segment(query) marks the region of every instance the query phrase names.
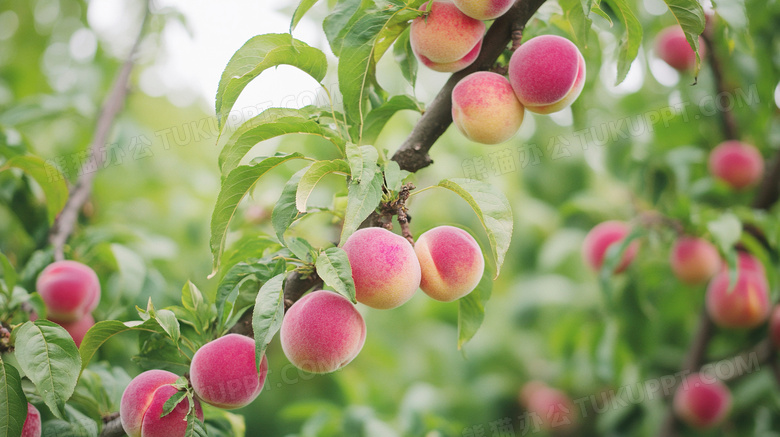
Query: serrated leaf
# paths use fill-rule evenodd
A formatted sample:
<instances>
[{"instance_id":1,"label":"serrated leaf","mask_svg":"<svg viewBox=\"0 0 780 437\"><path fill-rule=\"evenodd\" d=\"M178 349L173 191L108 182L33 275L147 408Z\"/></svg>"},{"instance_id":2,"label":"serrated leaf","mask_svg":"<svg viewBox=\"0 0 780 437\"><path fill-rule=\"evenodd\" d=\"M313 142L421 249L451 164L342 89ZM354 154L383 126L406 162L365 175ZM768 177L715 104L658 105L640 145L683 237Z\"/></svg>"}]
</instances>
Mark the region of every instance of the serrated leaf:
<instances>
[{"instance_id":1,"label":"serrated leaf","mask_svg":"<svg viewBox=\"0 0 780 437\"><path fill-rule=\"evenodd\" d=\"M148 320L144 322L122 322L114 320L109 320L96 323L86 334L78 351L81 358L81 370L85 369L99 348L107 341L115 335L130 331L143 331L155 333L163 333L164 331L158 322L154 320Z\"/></svg>"},{"instance_id":2,"label":"serrated leaf","mask_svg":"<svg viewBox=\"0 0 780 437\"><path fill-rule=\"evenodd\" d=\"M167 334L173 340L174 344L178 344L180 336L180 326L178 321L175 315L172 311L163 309L156 311L155 318L160 325Z\"/></svg>"},{"instance_id":3,"label":"serrated leaf","mask_svg":"<svg viewBox=\"0 0 780 437\"><path fill-rule=\"evenodd\" d=\"M293 14L290 26L290 33L292 33L295 28L300 21L308 10L312 8L319 0L302 0L297 7Z\"/></svg>"},{"instance_id":4,"label":"serrated leaf","mask_svg":"<svg viewBox=\"0 0 780 437\"><path fill-rule=\"evenodd\" d=\"M282 273L273 277L263 285L258 293L253 312L252 323L256 345L256 362L258 369L265 353L266 348L280 328L284 314L284 285L286 274Z\"/></svg>"},{"instance_id":5,"label":"serrated leaf","mask_svg":"<svg viewBox=\"0 0 780 437\"><path fill-rule=\"evenodd\" d=\"M189 409L186 417L187 425L185 432L185 437L208 437L208 434L203 423L197 416L195 405L195 401L191 395L188 395Z\"/></svg>"},{"instance_id":6,"label":"serrated leaf","mask_svg":"<svg viewBox=\"0 0 780 437\"><path fill-rule=\"evenodd\" d=\"M173 412L179 404L187 398L187 390L180 390L175 393L164 403L161 418L166 416Z\"/></svg>"},{"instance_id":7,"label":"serrated leaf","mask_svg":"<svg viewBox=\"0 0 780 437\"><path fill-rule=\"evenodd\" d=\"M15 340L15 355L23 372L34 384L45 403L56 417L66 419L65 404L74 392L82 364L78 349L69 333L55 323L45 320L38 320L34 322L27 322L15 329L13 333Z\"/></svg>"},{"instance_id":8,"label":"serrated leaf","mask_svg":"<svg viewBox=\"0 0 780 437\"><path fill-rule=\"evenodd\" d=\"M496 267L495 277L498 277L511 241L513 226L512 210L509 201L503 193L491 184L475 180L458 178L458 179L442 180L437 186L449 189L463 198L474 210L487 233Z\"/></svg>"},{"instance_id":9,"label":"serrated leaf","mask_svg":"<svg viewBox=\"0 0 780 437\"><path fill-rule=\"evenodd\" d=\"M366 144L374 144L388 121L396 113L403 110L413 110L418 112L422 112L422 107L416 100L406 95L398 95L392 97L385 103L370 111L366 117L362 135L362 142Z\"/></svg>"},{"instance_id":10,"label":"serrated leaf","mask_svg":"<svg viewBox=\"0 0 780 437\"><path fill-rule=\"evenodd\" d=\"M305 158L302 154L296 152L291 154L278 154L247 165L238 167L229 173L223 181L216 203L211 220L211 237L210 242L213 259L213 267L212 276L218 271L223 250L230 223L241 200L245 197L260 178L274 167L291 160Z\"/></svg>"},{"instance_id":11,"label":"serrated leaf","mask_svg":"<svg viewBox=\"0 0 780 437\"><path fill-rule=\"evenodd\" d=\"M617 13L625 27L625 32L621 39L618 49L618 67L616 85L621 83L626 77L633 62L637 57L642 40L643 30L641 24L636 17L629 4L626 0L605 0L613 9Z\"/></svg>"},{"instance_id":12,"label":"serrated leaf","mask_svg":"<svg viewBox=\"0 0 780 437\"><path fill-rule=\"evenodd\" d=\"M279 199L276 204L272 212L271 220L277 237L280 242L284 245L284 234L290 226L294 223L298 216L298 210L296 206L296 200L298 185L303 175L309 168L304 168L296 173L288 180L283 189Z\"/></svg>"},{"instance_id":13,"label":"serrated leaf","mask_svg":"<svg viewBox=\"0 0 780 437\"><path fill-rule=\"evenodd\" d=\"M344 221L339 245L343 245L349 237L357 230L360 225L380 204L382 197L383 178L380 172L375 171L369 181L365 175L361 183L350 182L348 189L348 196L346 211L344 215Z\"/></svg>"},{"instance_id":14,"label":"serrated leaf","mask_svg":"<svg viewBox=\"0 0 780 437\"><path fill-rule=\"evenodd\" d=\"M684 33L689 44L696 54L696 64L694 72L694 76L698 76L701 66L701 60L699 52L699 35L704 31L705 25L705 19L703 7L698 0L664 0L668 7L679 23Z\"/></svg>"},{"instance_id":15,"label":"serrated leaf","mask_svg":"<svg viewBox=\"0 0 780 437\"><path fill-rule=\"evenodd\" d=\"M0 166L0 172L14 168L20 169L34 179L41 188L44 193L46 200L47 212L49 223L52 224L57 216L64 207L67 201L69 193L66 180L56 167L35 156L24 155L13 157Z\"/></svg>"},{"instance_id":16,"label":"serrated leaf","mask_svg":"<svg viewBox=\"0 0 780 437\"><path fill-rule=\"evenodd\" d=\"M331 13L323 20L323 30L327 38L332 51L336 56L340 56L341 47L343 42L343 38L350 26L351 22L355 20L362 15L364 8L373 7L373 1L369 0L340 0Z\"/></svg>"},{"instance_id":17,"label":"serrated leaf","mask_svg":"<svg viewBox=\"0 0 780 437\"><path fill-rule=\"evenodd\" d=\"M317 273L326 285L332 287L335 291L356 304L355 287L350 264L346 253L343 249L336 247L332 247L321 252L317 258L315 266Z\"/></svg>"},{"instance_id":18,"label":"serrated leaf","mask_svg":"<svg viewBox=\"0 0 780 437\"><path fill-rule=\"evenodd\" d=\"M27 416L28 410L27 400L21 384L21 377L16 368L9 364L3 362L0 357L0 436L20 436Z\"/></svg>"},{"instance_id":19,"label":"serrated leaf","mask_svg":"<svg viewBox=\"0 0 780 437\"><path fill-rule=\"evenodd\" d=\"M476 288L472 292L458 300L458 349L461 350L463 345L473 338L484 320L485 314L485 305L492 295L493 280L491 272L486 268L482 277Z\"/></svg>"},{"instance_id":20,"label":"serrated leaf","mask_svg":"<svg viewBox=\"0 0 780 437\"><path fill-rule=\"evenodd\" d=\"M350 167L347 162L341 159L327 161L318 161L309 166L299 182L296 195L296 207L299 212L306 213L306 205L309 197L319 181L327 175L333 173L350 176Z\"/></svg>"},{"instance_id":21,"label":"serrated leaf","mask_svg":"<svg viewBox=\"0 0 780 437\"><path fill-rule=\"evenodd\" d=\"M418 67L418 63L416 55L412 51L410 40L410 30L408 29L401 33L395 42L393 48L394 59L399 66L402 74L409 84L414 88L416 83Z\"/></svg>"},{"instance_id":22,"label":"serrated leaf","mask_svg":"<svg viewBox=\"0 0 780 437\"><path fill-rule=\"evenodd\" d=\"M250 81L269 68L284 64L296 67L312 76L317 82L321 82L327 71L327 60L324 54L319 50L293 38L290 34L266 34L256 36L247 41L231 58L222 74L218 88L215 106L220 133L224 128L228 115L239 95Z\"/></svg>"}]
</instances>

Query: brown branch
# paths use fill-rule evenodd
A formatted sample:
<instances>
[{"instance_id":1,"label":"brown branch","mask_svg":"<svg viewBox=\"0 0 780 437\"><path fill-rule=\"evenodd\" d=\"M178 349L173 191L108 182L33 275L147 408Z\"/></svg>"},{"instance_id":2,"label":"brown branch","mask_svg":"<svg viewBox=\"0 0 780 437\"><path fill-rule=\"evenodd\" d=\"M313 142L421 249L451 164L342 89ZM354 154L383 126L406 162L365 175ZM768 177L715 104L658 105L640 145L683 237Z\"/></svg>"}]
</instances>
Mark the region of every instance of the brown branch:
<instances>
[{"instance_id":1,"label":"brown branch","mask_svg":"<svg viewBox=\"0 0 780 437\"><path fill-rule=\"evenodd\" d=\"M435 142L447 129L452 122L451 108L452 104L451 97L452 89L464 76L477 71L490 70L516 32L521 32L527 22L546 0L519 0L506 14L495 21L486 34L483 41L482 49L476 61L467 68L452 75L428 107L408 137L395 153L392 159L399 163L400 169L415 172L433 163L428 153Z\"/></svg>"},{"instance_id":2,"label":"brown branch","mask_svg":"<svg viewBox=\"0 0 780 437\"><path fill-rule=\"evenodd\" d=\"M92 187L97 171L105 162L105 157L102 150L105 146L117 115L123 107L128 92L130 75L135 63L135 56L142 39L150 13L147 5L146 12L140 27L138 35L130 52L113 84L110 92L101 108L94 136L90 145L87 160L82 165L79 178L71 190L69 197L63 209L55 220L49 234L49 242L54 250L54 259L59 260L64 259L64 247L68 239L73 232L78 220L79 213L91 195Z\"/></svg>"},{"instance_id":3,"label":"brown branch","mask_svg":"<svg viewBox=\"0 0 780 437\"><path fill-rule=\"evenodd\" d=\"M716 53L716 49L712 33L713 26L707 26L701 37L707 50L707 61L710 66L715 84L717 96L724 95L729 91L724 78L722 65ZM726 139L731 140L738 140L740 136L738 125L734 114L731 108L726 108L721 111L721 115L723 119L723 128Z\"/></svg>"}]
</instances>

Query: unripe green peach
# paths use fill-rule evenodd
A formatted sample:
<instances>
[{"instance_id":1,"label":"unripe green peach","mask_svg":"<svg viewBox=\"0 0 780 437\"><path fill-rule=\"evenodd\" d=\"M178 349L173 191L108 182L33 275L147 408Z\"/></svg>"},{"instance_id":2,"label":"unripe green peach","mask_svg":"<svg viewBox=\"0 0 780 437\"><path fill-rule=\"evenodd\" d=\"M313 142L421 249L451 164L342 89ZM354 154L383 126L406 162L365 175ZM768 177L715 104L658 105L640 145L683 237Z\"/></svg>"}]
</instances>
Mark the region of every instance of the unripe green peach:
<instances>
[{"instance_id":1,"label":"unripe green peach","mask_svg":"<svg viewBox=\"0 0 780 437\"><path fill-rule=\"evenodd\" d=\"M301 369L313 373L329 373L344 367L356 357L362 348L366 338L366 327L362 316L350 301L339 294L329 291L315 291L306 295L290 307L283 319L280 334L281 345L285 354L292 364Z\"/></svg>"},{"instance_id":2,"label":"unripe green peach","mask_svg":"<svg viewBox=\"0 0 780 437\"><path fill-rule=\"evenodd\" d=\"M28 403L28 410L22 430L21 437L41 437L42 429L41 417L39 411L32 404Z\"/></svg>"},{"instance_id":3,"label":"unripe green peach","mask_svg":"<svg viewBox=\"0 0 780 437\"><path fill-rule=\"evenodd\" d=\"M670 257L670 264L675 276L683 282L692 285L701 284L709 280L720 270L722 263L721 258L715 246L706 240L700 238L690 237L681 237L675 243L672 249Z\"/></svg>"},{"instance_id":4,"label":"unripe green peach","mask_svg":"<svg viewBox=\"0 0 780 437\"><path fill-rule=\"evenodd\" d=\"M256 347L254 339L238 334L228 334L204 345L193 356L190 369L190 378L194 391L200 399L209 404L224 409L235 409L248 405L261 393L267 375L268 367L267 358L263 356L259 371L256 364Z\"/></svg>"},{"instance_id":5,"label":"unripe green peach","mask_svg":"<svg viewBox=\"0 0 780 437\"><path fill-rule=\"evenodd\" d=\"M454 123L464 136L473 141L485 144L496 144L506 141L516 134L522 123L524 116L524 109L522 105L517 99L509 82L506 78L498 74L490 72L476 72L465 77L455 86L452 92L452 115Z\"/></svg>"},{"instance_id":6,"label":"unripe green peach","mask_svg":"<svg viewBox=\"0 0 780 437\"><path fill-rule=\"evenodd\" d=\"M486 27L483 22L469 17L459 10L450 0L434 0L427 15L416 18L411 24L410 37L411 46L415 54L427 65L449 65L449 68L464 68L472 62L455 64L467 57L481 41ZM421 5L421 10L427 10L428 3Z\"/></svg>"},{"instance_id":7,"label":"unripe green peach","mask_svg":"<svg viewBox=\"0 0 780 437\"><path fill-rule=\"evenodd\" d=\"M100 284L97 276L91 268L79 262L67 260L52 263L41 272L37 279L36 288L47 308L49 317L64 322L72 322L80 319L95 310L100 300Z\"/></svg>"},{"instance_id":8,"label":"unripe green peach","mask_svg":"<svg viewBox=\"0 0 780 437\"><path fill-rule=\"evenodd\" d=\"M712 279L707 289L706 298L706 307L709 315L713 322L719 326L727 328L753 328L764 322L769 315L770 305L767 280L763 275L744 269L739 269L733 290L729 290L730 280L730 273L727 269L722 271Z\"/></svg>"},{"instance_id":9,"label":"unripe green peach","mask_svg":"<svg viewBox=\"0 0 780 437\"><path fill-rule=\"evenodd\" d=\"M477 286L484 272L484 258L477 242L467 231L451 226L439 226L420 235L415 244L414 250L420 263L422 274L420 288L433 299L445 302L449 302L460 298L470 293Z\"/></svg>"},{"instance_id":10,"label":"unripe green peach","mask_svg":"<svg viewBox=\"0 0 780 437\"><path fill-rule=\"evenodd\" d=\"M391 309L401 305L410 299L420 285L421 275L420 265L413 247L406 239L383 228L371 227L358 230L348 238L343 247L348 256L356 291L356 297L359 302L376 309Z\"/></svg>"},{"instance_id":11,"label":"unripe green peach","mask_svg":"<svg viewBox=\"0 0 780 437\"><path fill-rule=\"evenodd\" d=\"M749 144L734 140L721 143L713 149L709 157L709 170L714 177L723 181L736 190L741 190L754 186L763 178L764 170L764 160L757 148Z\"/></svg>"},{"instance_id":12,"label":"unripe green peach","mask_svg":"<svg viewBox=\"0 0 780 437\"><path fill-rule=\"evenodd\" d=\"M656 38L655 50L657 54L661 59L674 68L680 71L691 71L695 68L696 58L695 53L689 44L682 29L678 26L672 26L665 29L658 34ZM699 50L702 60L706 54L706 48L699 36Z\"/></svg>"},{"instance_id":13,"label":"unripe green peach","mask_svg":"<svg viewBox=\"0 0 780 437\"><path fill-rule=\"evenodd\" d=\"M675 414L684 422L697 429L709 429L721 424L731 410L731 394L727 386L715 378L706 378L701 374L696 373L688 376L681 384L676 391L673 403Z\"/></svg>"},{"instance_id":14,"label":"unripe green peach","mask_svg":"<svg viewBox=\"0 0 780 437\"><path fill-rule=\"evenodd\" d=\"M173 412L162 418L163 406L178 390L172 385L177 381L178 376L170 372L161 370L151 370L142 373L132 380L124 392L120 404L120 415L122 426L129 437L184 437L187 428L186 417L189 410L189 402L185 400L176 406ZM199 403L196 399L195 404L196 416L203 421L203 414Z\"/></svg>"},{"instance_id":15,"label":"unripe green peach","mask_svg":"<svg viewBox=\"0 0 780 437\"><path fill-rule=\"evenodd\" d=\"M620 221L606 221L595 226L587 235L583 243L582 250L583 257L586 263L596 272L600 271L605 260L607 252L612 245L620 245L630 232L630 228L628 224ZM625 270L635 257L639 248L638 241L633 241L624 252L621 260L615 269L615 273L619 273Z\"/></svg>"},{"instance_id":16,"label":"unripe green peach","mask_svg":"<svg viewBox=\"0 0 780 437\"><path fill-rule=\"evenodd\" d=\"M477 20L492 20L505 14L512 6L514 4L514 0L453 0L455 5L465 14Z\"/></svg>"},{"instance_id":17,"label":"unripe green peach","mask_svg":"<svg viewBox=\"0 0 780 437\"><path fill-rule=\"evenodd\" d=\"M64 328L71 336L79 348L86 334L91 327L94 326L95 322L94 318L89 314L79 320L71 322L61 322L56 320L52 320L53 322L58 324Z\"/></svg>"},{"instance_id":18,"label":"unripe green peach","mask_svg":"<svg viewBox=\"0 0 780 437\"><path fill-rule=\"evenodd\" d=\"M559 390L552 388L541 382L537 381L532 381L523 386L520 393L520 402L526 409L533 419L532 423L538 424L541 430L548 431L563 431L570 430L576 426L577 419L575 406L569 396L565 393Z\"/></svg>"}]
</instances>

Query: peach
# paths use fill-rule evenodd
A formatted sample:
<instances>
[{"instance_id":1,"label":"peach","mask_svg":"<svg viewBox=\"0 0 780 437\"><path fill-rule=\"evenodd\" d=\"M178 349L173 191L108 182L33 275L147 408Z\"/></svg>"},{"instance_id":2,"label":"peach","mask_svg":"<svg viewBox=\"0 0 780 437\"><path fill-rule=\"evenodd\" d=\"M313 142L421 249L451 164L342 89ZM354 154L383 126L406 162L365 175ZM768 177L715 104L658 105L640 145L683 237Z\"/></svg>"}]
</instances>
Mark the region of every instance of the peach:
<instances>
[{"instance_id":1,"label":"peach","mask_svg":"<svg viewBox=\"0 0 780 437\"><path fill-rule=\"evenodd\" d=\"M190 378L194 391L200 399L209 404L224 409L233 409L245 406L252 402L261 393L268 371L268 365L266 357L262 359L259 370L256 364L256 349L255 342L252 338L237 334L228 334L204 345L193 356L190 369Z\"/></svg>"},{"instance_id":2,"label":"peach","mask_svg":"<svg viewBox=\"0 0 780 437\"><path fill-rule=\"evenodd\" d=\"M706 307L709 315L713 322L722 327L729 328L753 328L764 322L769 315L770 307L768 292L768 284L764 276L740 267L737 280L733 290L729 290L730 280L730 274L729 270L723 270L710 281L706 294Z\"/></svg>"},{"instance_id":3,"label":"peach","mask_svg":"<svg viewBox=\"0 0 780 437\"><path fill-rule=\"evenodd\" d=\"M736 190L741 190L754 186L762 179L764 172L764 159L756 147L739 141L732 140L723 142L713 149L709 157L709 171L716 178L723 181Z\"/></svg>"},{"instance_id":4,"label":"peach","mask_svg":"<svg viewBox=\"0 0 780 437\"><path fill-rule=\"evenodd\" d=\"M54 262L46 267L40 274L37 279L36 287L47 308L49 317L64 322L75 322L95 310L100 300L100 284L97 276L91 268L79 262L67 260Z\"/></svg>"},{"instance_id":5,"label":"peach","mask_svg":"<svg viewBox=\"0 0 780 437\"><path fill-rule=\"evenodd\" d=\"M79 348L87 332L95 323L94 318L89 314L81 319L73 322L62 322L55 320L51 320L63 327L71 336Z\"/></svg>"},{"instance_id":6,"label":"peach","mask_svg":"<svg viewBox=\"0 0 780 437\"><path fill-rule=\"evenodd\" d=\"M26 418L24 423L22 429L21 437L41 437L42 431L41 417L39 411L33 405L28 403L28 410Z\"/></svg>"},{"instance_id":7,"label":"peach","mask_svg":"<svg viewBox=\"0 0 780 437\"><path fill-rule=\"evenodd\" d=\"M780 305L776 305L771 313L769 324L770 334L770 338L776 349L780 350Z\"/></svg>"},{"instance_id":8,"label":"peach","mask_svg":"<svg viewBox=\"0 0 780 437\"><path fill-rule=\"evenodd\" d=\"M420 285L421 277L420 265L413 247L406 239L383 228L373 227L358 230L348 238L343 247L347 254L350 263L358 301L374 309L390 309L398 307L410 299Z\"/></svg>"},{"instance_id":9,"label":"peach","mask_svg":"<svg viewBox=\"0 0 780 437\"><path fill-rule=\"evenodd\" d=\"M672 270L677 278L683 282L691 285L695 285L703 283L709 280L720 270L722 263L721 258L716 247L708 241L700 238L692 237L681 237L675 243L672 249L670 257L670 263Z\"/></svg>"},{"instance_id":10,"label":"peach","mask_svg":"<svg viewBox=\"0 0 780 437\"><path fill-rule=\"evenodd\" d=\"M477 58L481 50L482 43L481 39L474 48L462 58L453 62L441 63L437 63L432 61L423 55L417 54L418 59L427 67L438 72L456 72L464 69L473 63Z\"/></svg>"},{"instance_id":11,"label":"peach","mask_svg":"<svg viewBox=\"0 0 780 437\"><path fill-rule=\"evenodd\" d=\"M419 58L427 60L424 64L451 64L462 60L469 55L482 40L486 25L481 21L470 17L461 12L450 0L434 0L428 13L415 19L411 25L410 40L413 51ZM426 10L428 6L427 2L419 9ZM464 68L470 64L473 60L467 64L457 66Z\"/></svg>"},{"instance_id":12,"label":"peach","mask_svg":"<svg viewBox=\"0 0 780 437\"><path fill-rule=\"evenodd\" d=\"M469 233L459 228L448 226L439 226L428 231L419 236L414 248L415 252L420 263L422 275L420 287L427 295L436 300L447 302L453 301L467 295L477 286L484 272L484 259L479 245Z\"/></svg>"},{"instance_id":13,"label":"peach","mask_svg":"<svg viewBox=\"0 0 780 437\"><path fill-rule=\"evenodd\" d=\"M694 428L703 429L713 428L721 423L727 416L731 407L731 393L727 386L715 378L706 378L701 374L696 373L688 376L678 387L673 400L673 407L676 415L683 421Z\"/></svg>"},{"instance_id":14,"label":"peach","mask_svg":"<svg viewBox=\"0 0 780 437\"><path fill-rule=\"evenodd\" d=\"M671 26L661 31L656 37L655 48L656 54L664 61L672 67L680 71L691 71L695 68L696 58L695 53L688 42L682 29L678 26ZM706 54L706 49L700 36L699 39L699 49L702 60Z\"/></svg>"},{"instance_id":15,"label":"peach","mask_svg":"<svg viewBox=\"0 0 780 437\"><path fill-rule=\"evenodd\" d=\"M738 268L744 270L757 274L761 276L765 276L765 270L763 265L756 257L749 253L744 251L738 251ZM724 265L724 269L725 268L729 267Z\"/></svg>"},{"instance_id":16,"label":"peach","mask_svg":"<svg viewBox=\"0 0 780 437\"><path fill-rule=\"evenodd\" d=\"M334 292L321 290L309 293L291 306L283 318L280 334L281 345L285 354L292 364L300 369L313 373L328 373L338 370L349 363L358 355L364 344L366 336L366 327L363 318L356 308L349 300Z\"/></svg>"},{"instance_id":17,"label":"peach","mask_svg":"<svg viewBox=\"0 0 780 437\"><path fill-rule=\"evenodd\" d=\"M570 105L580 94L584 86L586 71L585 61L577 46L565 38L553 35L543 35L531 39L522 45L511 55L508 70L509 80L519 100L528 111L543 114L547 114L559 111Z\"/></svg>"},{"instance_id":18,"label":"peach","mask_svg":"<svg viewBox=\"0 0 780 437\"><path fill-rule=\"evenodd\" d=\"M514 0L453 0L454 4L465 14L470 17L479 20L491 20L499 17L505 14L511 7L514 3Z\"/></svg>"},{"instance_id":19,"label":"peach","mask_svg":"<svg viewBox=\"0 0 780 437\"><path fill-rule=\"evenodd\" d=\"M533 418L531 423L538 424L540 428L545 431L557 430L562 431L570 429L574 427L576 423L576 410L572 401L568 395L561 391L550 387L538 381L532 381L523 386L520 395L520 402L526 409L529 415Z\"/></svg>"},{"instance_id":20,"label":"peach","mask_svg":"<svg viewBox=\"0 0 780 437\"><path fill-rule=\"evenodd\" d=\"M524 116L524 109L522 105L517 99L509 82L506 78L498 74L490 72L476 72L465 77L455 86L452 92L452 115L454 123L464 136L473 141L485 144L497 144L507 140L516 134L522 123Z\"/></svg>"},{"instance_id":21,"label":"peach","mask_svg":"<svg viewBox=\"0 0 780 437\"><path fill-rule=\"evenodd\" d=\"M164 404L178 391L173 385L179 377L171 372L160 370L150 370L142 373L132 380L123 393L120 404L120 415L122 426L129 437L171 437L184 436L187 428L186 418L189 407L188 401L184 400L168 415L161 417ZM195 400L196 416L203 421L203 414L199 402Z\"/></svg>"},{"instance_id":22,"label":"peach","mask_svg":"<svg viewBox=\"0 0 780 437\"><path fill-rule=\"evenodd\" d=\"M595 226L587 235L583 243L582 250L584 261L595 271L600 271L602 267L608 251L613 244L620 244L628 235L631 229L628 224L620 221L606 221ZM614 273L619 273L625 270L635 257L639 248L638 242L634 241L627 248L624 252L621 261L615 269Z\"/></svg>"}]
</instances>

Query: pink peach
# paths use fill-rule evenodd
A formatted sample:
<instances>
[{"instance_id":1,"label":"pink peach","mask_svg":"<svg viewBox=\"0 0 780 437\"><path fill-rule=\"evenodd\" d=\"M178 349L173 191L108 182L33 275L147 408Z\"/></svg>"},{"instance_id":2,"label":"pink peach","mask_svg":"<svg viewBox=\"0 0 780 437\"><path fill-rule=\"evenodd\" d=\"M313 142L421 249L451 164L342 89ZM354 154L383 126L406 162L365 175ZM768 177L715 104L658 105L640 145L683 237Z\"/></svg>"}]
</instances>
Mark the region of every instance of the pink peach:
<instances>
[{"instance_id":1,"label":"pink peach","mask_svg":"<svg viewBox=\"0 0 780 437\"><path fill-rule=\"evenodd\" d=\"M522 123L524 116L524 109L522 105L517 99L509 82L506 78L498 74L490 72L477 72L464 77L454 88L452 94L452 115L454 123L464 136L473 141L485 144L497 144L507 140L516 134Z\"/></svg>"},{"instance_id":2,"label":"pink peach","mask_svg":"<svg viewBox=\"0 0 780 437\"><path fill-rule=\"evenodd\" d=\"M706 378L701 374L696 373L688 376L681 384L676 391L673 402L675 414L684 422L697 429L708 429L721 424L728 414L731 407L731 394L729 389L720 381L714 378Z\"/></svg>"},{"instance_id":3,"label":"pink peach","mask_svg":"<svg viewBox=\"0 0 780 437\"><path fill-rule=\"evenodd\" d=\"M182 401L172 412L164 417L161 417L164 404L178 391L173 385L179 377L171 372L160 370L151 370L142 373L132 380L123 393L120 404L120 417L123 428L129 437L173 437L184 436L187 428L186 416L189 410L189 404L187 400ZM197 417L203 421L203 415L200 405L196 399L195 405Z\"/></svg>"},{"instance_id":4,"label":"pink peach","mask_svg":"<svg viewBox=\"0 0 780 437\"><path fill-rule=\"evenodd\" d=\"M764 276L744 269L739 269L733 291L729 289L730 283L730 272L726 270L722 271L711 280L706 293L706 307L709 315L715 324L727 328L753 328L764 322L769 315L770 307L768 292L768 284Z\"/></svg>"},{"instance_id":5,"label":"pink peach","mask_svg":"<svg viewBox=\"0 0 780 437\"><path fill-rule=\"evenodd\" d=\"M695 68L696 58L695 53L688 42L682 29L678 26L671 26L661 31L656 37L655 50L657 54L661 59L674 68L680 71L691 71ZM699 47L700 55L703 59L707 51L702 39L699 36Z\"/></svg>"},{"instance_id":6,"label":"pink peach","mask_svg":"<svg viewBox=\"0 0 780 437\"><path fill-rule=\"evenodd\" d=\"M586 263L595 271L600 271L603 265L608 251L613 244L619 245L627 237L631 230L628 224L620 221L606 221L595 226L587 235L583 243L582 250L583 257ZM634 241L627 248L623 254L621 261L615 269L614 273L619 273L625 270L635 257L639 248L638 242Z\"/></svg>"},{"instance_id":7,"label":"pink peach","mask_svg":"<svg viewBox=\"0 0 780 437\"><path fill-rule=\"evenodd\" d=\"M719 144L711 153L709 157L709 170L714 177L723 181L736 190L745 189L755 185L762 179L764 172L764 160L758 149L749 144L738 141L732 140Z\"/></svg>"},{"instance_id":8,"label":"pink peach","mask_svg":"<svg viewBox=\"0 0 780 437\"><path fill-rule=\"evenodd\" d=\"M410 40L413 51L419 57L423 57L436 64L444 64L453 63L462 59L473 50L482 39L486 27L483 22L469 17L461 12L451 1L441 0L434 0L428 13L415 19L411 25ZM427 10L428 2L421 6L421 10Z\"/></svg>"},{"instance_id":9,"label":"pink peach","mask_svg":"<svg viewBox=\"0 0 780 437\"><path fill-rule=\"evenodd\" d=\"M514 0L453 0L455 5L465 14L477 20L492 20L505 14L512 6L514 4Z\"/></svg>"},{"instance_id":10,"label":"pink peach","mask_svg":"<svg viewBox=\"0 0 780 437\"><path fill-rule=\"evenodd\" d=\"M63 327L71 336L79 348L87 332L95 323L94 318L88 314L81 319L73 322L62 322L55 320L51 320Z\"/></svg>"},{"instance_id":11,"label":"pink peach","mask_svg":"<svg viewBox=\"0 0 780 437\"><path fill-rule=\"evenodd\" d=\"M706 240L700 238L690 237L681 237L675 243L672 249L670 257L670 265L676 277L683 282L692 285L700 284L705 282L712 278L720 269L722 264L721 258L715 246Z\"/></svg>"},{"instance_id":12,"label":"pink peach","mask_svg":"<svg viewBox=\"0 0 780 437\"><path fill-rule=\"evenodd\" d=\"M570 430L576 426L577 418L577 410L569 396L565 393L559 390L552 388L541 382L536 381L532 381L523 386L520 393L520 402L526 409L533 419L528 423L538 424L541 430L548 431L556 430L561 431Z\"/></svg>"},{"instance_id":13,"label":"pink peach","mask_svg":"<svg viewBox=\"0 0 780 437\"><path fill-rule=\"evenodd\" d=\"M42 426L40 413L33 404L27 403L28 411L22 429L21 437L41 437L42 431Z\"/></svg>"},{"instance_id":14,"label":"pink peach","mask_svg":"<svg viewBox=\"0 0 780 437\"><path fill-rule=\"evenodd\" d=\"M437 63L432 61L423 55L417 54L418 59L427 67L438 72L449 72L451 73L463 70L474 62L477 58L481 50L482 45L482 41L480 40L475 47L462 58L456 61L444 63Z\"/></svg>"},{"instance_id":15,"label":"pink peach","mask_svg":"<svg viewBox=\"0 0 780 437\"><path fill-rule=\"evenodd\" d=\"M100 284L97 276L91 268L79 262L67 260L52 263L41 272L37 279L36 288L47 308L49 317L66 322L72 322L80 319L95 310L100 300Z\"/></svg>"},{"instance_id":16,"label":"pink peach","mask_svg":"<svg viewBox=\"0 0 780 437\"><path fill-rule=\"evenodd\" d=\"M419 236L414 249L420 263L422 275L420 287L427 295L436 300L447 302L453 301L467 295L477 286L484 272L484 259L479 245L469 233L461 229L450 226L439 226L428 231Z\"/></svg>"}]
</instances>

